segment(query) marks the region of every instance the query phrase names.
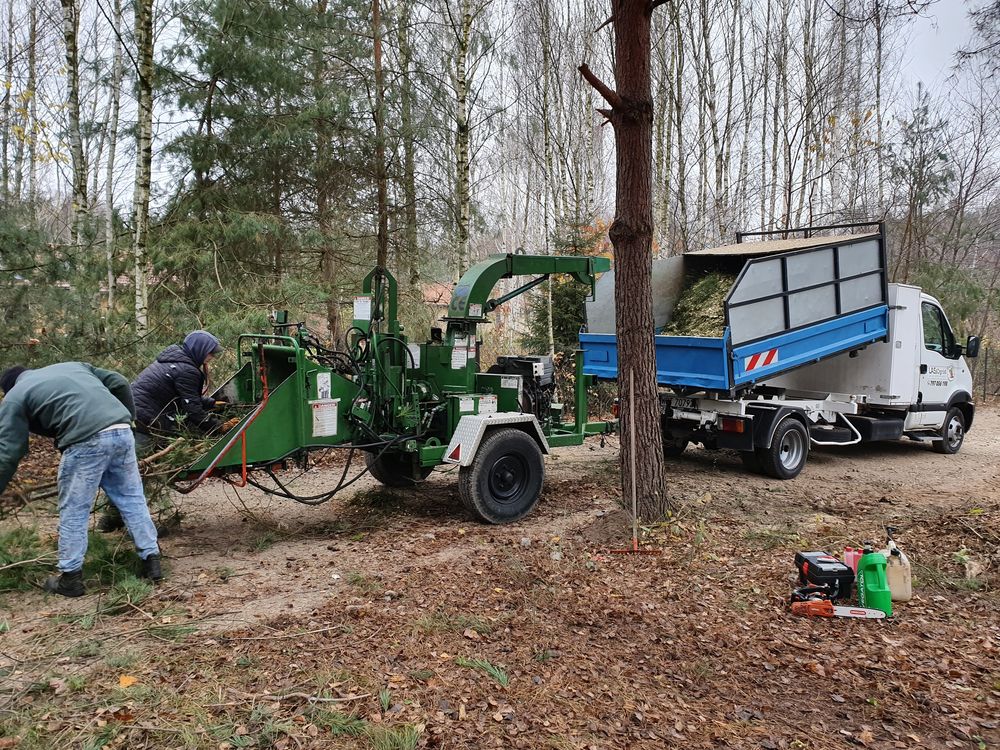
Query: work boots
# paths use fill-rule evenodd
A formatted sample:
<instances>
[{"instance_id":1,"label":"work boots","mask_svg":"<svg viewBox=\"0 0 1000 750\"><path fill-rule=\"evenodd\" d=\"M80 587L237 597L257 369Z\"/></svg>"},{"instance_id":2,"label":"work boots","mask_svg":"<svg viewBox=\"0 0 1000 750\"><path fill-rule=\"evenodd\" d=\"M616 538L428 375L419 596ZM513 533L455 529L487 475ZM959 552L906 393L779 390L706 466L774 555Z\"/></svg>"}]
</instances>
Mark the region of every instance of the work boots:
<instances>
[{"instance_id":1,"label":"work boots","mask_svg":"<svg viewBox=\"0 0 1000 750\"><path fill-rule=\"evenodd\" d=\"M80 597L86 593L85 587L83 582L82 569L74 572L64 572L60 575L49 576L44 583L44 589L48 592L58 594L67 597Z\"/></svg>"},{"instance_id":2,"label":"work boots","mask_svg":"<svg viewBox=\"0 0 1000 750\"><path fill-rule=\"evenodd\" d=\"M142 561L142 575L155 583L161 581L163 577L161 567L161 560L160 556L155 554L149 556Z\"/></svg>"}]
</instances>

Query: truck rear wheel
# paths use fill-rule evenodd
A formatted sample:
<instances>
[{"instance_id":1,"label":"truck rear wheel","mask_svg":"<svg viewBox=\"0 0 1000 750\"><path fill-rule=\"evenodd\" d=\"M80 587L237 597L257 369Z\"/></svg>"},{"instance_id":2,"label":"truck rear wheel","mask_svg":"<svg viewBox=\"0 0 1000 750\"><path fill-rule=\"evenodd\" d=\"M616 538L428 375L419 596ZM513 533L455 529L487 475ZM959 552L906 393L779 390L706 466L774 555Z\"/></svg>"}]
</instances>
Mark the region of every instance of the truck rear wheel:
<instances>
[{"instance_id":1,"label":"truck rear wheel","mask_svg":"<svg viewBox=\"0 0 1000 750\"><path fill-rule=\"evenodd\" d=\"M663 452L664 456L669 458L678 457L683 454L689 444L689 440L682 438L673 438L664 434L663 441Z\"/></svg>"},{"instance_id":2,"label":"truck rear wheel","mask_svg":"<svg viewBox=\"0 0 1000 750\"><path fill-rule=\"evenodd\" d=\"M370 453L366 453L366 463L369 473L379 482L387 487L398 488L411 487L427 478L434 468L418 466L416 476L415 476L411 457L405 454L393 453L385 453L381 455Z\"/></svg>"},{"instance_id":3,"label":"truck rear wheel","mask_svg":"<svg viewBox=\"0 0 1000 750\"><path fill-rule=\"evenodd\" d=\"M461 468L459 474L459 492L464 505L479 520L494 524L509 523L520 519L532 511L539 499L544 479L544 463L542 454L537 442L523 431L515 428L501 428L488 432L480 445L475 457L469 466Z\"/></svg>"},{"instance_id":4,"label":"truck rear wheel","mask_svg":"<svg viewBox=\"0 0 1000 750\"><path fill-rule=\"evenodd\" d=\"M810 442L808 431L801 422L793 417L785 417L778 425L772 437L771 446L759 449L755 452L765 474L778 479L792 479L800 473L806 464Z\"/></svg>"},{"instance_id":5,"label":"truck rear wheel","mask_svg":"<svg viewBox=\"0 0 1000 750\"><path fill-rule=\"evenodd\" d=\"M938 453L947 454L954 454L959 451L964 441L965 431L965 417L958 408L953 407L947 412L941 432L941 439L934 441L933 446Z\"/></svg>"}]
</instances>

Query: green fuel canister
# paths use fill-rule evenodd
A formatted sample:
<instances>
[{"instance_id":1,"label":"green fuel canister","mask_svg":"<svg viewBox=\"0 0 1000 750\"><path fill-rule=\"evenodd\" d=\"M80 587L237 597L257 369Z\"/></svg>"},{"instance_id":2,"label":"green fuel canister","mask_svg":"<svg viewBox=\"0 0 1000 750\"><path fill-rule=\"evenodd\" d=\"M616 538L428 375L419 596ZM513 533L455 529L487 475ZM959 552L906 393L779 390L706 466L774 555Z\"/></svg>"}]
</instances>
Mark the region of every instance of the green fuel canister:
<instances>
[{"instance_id":1,"label":"green fuel canister","mask_svg":"<svg viewBox=\"0 0 1000 750\"><path fill-rule=\"evenodd\" d=\"M860 607L882 610L888 617L892 615L892 600L890 588L887 583L886 574L887 561L883 554L874 551L871 543L865 545L862 555L857 564L856 583Z\"/></svg>"}]
</instances>

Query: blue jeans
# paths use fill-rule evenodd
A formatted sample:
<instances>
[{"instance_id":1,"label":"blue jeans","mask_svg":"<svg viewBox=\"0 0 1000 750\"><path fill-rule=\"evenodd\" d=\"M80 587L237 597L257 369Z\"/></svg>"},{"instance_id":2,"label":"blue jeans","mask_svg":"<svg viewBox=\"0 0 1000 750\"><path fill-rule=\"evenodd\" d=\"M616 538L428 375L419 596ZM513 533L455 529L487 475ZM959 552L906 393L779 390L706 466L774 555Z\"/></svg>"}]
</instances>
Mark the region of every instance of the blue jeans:
<instances>
[{"instance_id":1,"label":"blue jeans","mask_svg":"<svg viewBox=\"0 0 1000 750\"><path fill-rule=\"evenodd\" d=\"M60 464L58 477L59 495L59 571L74 572L82 568L88 543L88 522L99 488L103 489L113 504L120 512L141 559L159 553L156 530L148 509L136 458L134 438L131 429L122 428L98 433L89 439L71 446L64 451Z\"/></svg>"}]
</instances>

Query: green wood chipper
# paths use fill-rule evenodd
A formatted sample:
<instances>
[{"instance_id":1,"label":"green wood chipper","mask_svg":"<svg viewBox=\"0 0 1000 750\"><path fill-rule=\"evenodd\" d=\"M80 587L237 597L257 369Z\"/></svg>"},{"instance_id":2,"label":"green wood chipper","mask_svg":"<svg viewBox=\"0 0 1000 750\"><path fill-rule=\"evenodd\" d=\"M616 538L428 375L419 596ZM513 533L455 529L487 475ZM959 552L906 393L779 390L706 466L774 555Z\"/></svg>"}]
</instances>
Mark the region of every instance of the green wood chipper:
<instances>
[{"instance_id":1,"label":"green wood chipper","mask_svg":"<svg viewBox=\"0 0 1000 750\"><path fill-rule=\"evenodd\" d=\"M397 284L387 269L376 268L364 279L362 294L354 299L354 320L346 336L346 352L324 347L303 323L290 323L286 314L275 314L273 333L241 334L237 343L238 371L217 393L243 414L237 423L175 481L174 488L186 493L212 475L306 503L322 503L367 472L387 487L407 487L427 478L436 465L458 465L460 497L475 517L490 523L510 523L528 514L538 502L544 479L544 456L554 447L581 444L586 435L607 430L607 422L587 423L587 386L591 378L582 373L582 357L577 352L572 421L564 421L564 405L556 401L552 358L545 356L504 356L482 373L478 328L498 306L544 282L551 274L566 274L593 289L597 276L611 267L607 258L508 254L493 256L467 270L456 286L445 317L446 328L432 328L429 341L411 344L397 318ZM336 485L315 495L296 495L277 468L291 459L308 468L309 452L334 447L350 449L347 467L356 452L364 452L366 467L350 479L346 467ZM491 297L499 280L519 276L535 277L503 296Z\"/></svg>"}]
</instances>

